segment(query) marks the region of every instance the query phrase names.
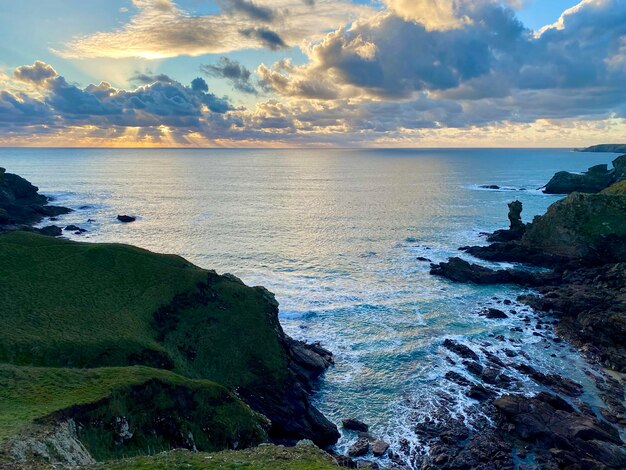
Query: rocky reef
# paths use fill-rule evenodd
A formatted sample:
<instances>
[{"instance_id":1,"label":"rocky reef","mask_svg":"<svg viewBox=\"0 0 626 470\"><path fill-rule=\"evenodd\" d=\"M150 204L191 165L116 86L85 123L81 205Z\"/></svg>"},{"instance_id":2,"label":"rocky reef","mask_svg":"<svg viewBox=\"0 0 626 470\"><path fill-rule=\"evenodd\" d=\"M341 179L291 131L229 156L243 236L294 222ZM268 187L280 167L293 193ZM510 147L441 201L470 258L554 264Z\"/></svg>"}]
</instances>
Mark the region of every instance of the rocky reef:
<instances>
[{"instance_id":1,"label":"rocky reef","mask_svg":"<svg viewBox=\"0 0 626 470\"><path fill-rule=\"evenodd\" d=\"M624 383L602 371L603 367L626 374L626 250L626 183L620 179L626 155L617 159L611 171L593 170L583 177L605 175L589 195L575 192L551 205L546 213L524 227L514 223L521 212L521 202L509 204L511 229L494 231L488 238L492 243L486 246L462 247L462 251L483 260L519 263L514 268L494 269L456 257L445 262L431 265L431 273L454 281L481 284L515 284L533 289L530 293L519 296L518 302L529 306L549 324L556 317L554 342L565 340L577 347L597 370L589 375L594 378L604 404L599 411L574 398L582 394L582 387L566 378L540 372L525 363L511 364L487 354L488 365L482 364L477 353L463 345L448 344L448 349L461 356L469 371L482 381L477 383L451 371L445 378L467 389L467 394L481 401L480 409L492 421L479 436L472 432L462 422L454 423L444 418L437 420L429 434L434 446L423 461L426 468L516 468L511 453L523 462L532 453L532 461L540 468L624 468L626 464L626 448L618 430L626 425L626 409L624 405ZM481 376L487 368L520 372L550 390L531 397L508 393L496 398L498 394ZM436 432L452 433L452 438L443 441L435 436ZM545 326L532 334L548 339L548 331ZM583 185L587 189L593 188L588 179ZM511 351L509 357L514 358L520 353Z\"/></svg>"},{"instance_id":2,"label":"rocky reef","mask_svg":"<svg viewBox=\"0 0 626 470\"><path fill-rule=\"evenodd\" d=\"M544 192L548 194L568 194L574 192L593 193L597 193L626 178L626 155L622 155L613 161L613 168L609 170L608 165L604 164L597 165L589 168L587 172L580 174L572 173L565 171L558 172L553 177L545 186Z\"/></svg>"},{"instance_id":3,"label":"rocky reef","mask_svg":"<svg viewBox=\"0 0 626 470\"><path fill-rule=\"evenodd\" d=\"M54 226L43 229L33 229L32 225L38 223L46 217L53 217L71 212L69 208L51 205L49 198L38 193L39 189L20 176L6 172L5 168L0 168L0 232L12 230L19 230L38 231L43 234L60 235L62 229Z\"/></svg>"}]
</instances>

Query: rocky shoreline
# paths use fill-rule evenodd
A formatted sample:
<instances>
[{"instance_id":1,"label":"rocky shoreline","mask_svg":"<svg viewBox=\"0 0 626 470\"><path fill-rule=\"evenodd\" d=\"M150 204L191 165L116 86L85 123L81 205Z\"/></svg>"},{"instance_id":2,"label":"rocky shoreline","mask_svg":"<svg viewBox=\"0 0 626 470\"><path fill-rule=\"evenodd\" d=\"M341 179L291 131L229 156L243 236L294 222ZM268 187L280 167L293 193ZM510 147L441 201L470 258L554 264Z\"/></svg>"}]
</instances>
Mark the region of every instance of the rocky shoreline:
<instances>
[{"instance_id":1,"label":"rocky shoreline","mask_svg":"<svg viewBox=\"0 0 626 470\"><path fill-rule=\"evenodd\" d=\"M511 361L483 355L482 363L478 354L467 346L448 340L444 346L460 359L475 381L450 371L445 378L466 388L467 395L481 402L478 406L487 418L486 432L475 433L462 421L446 420L444 415L420 432L433 442L430 452L419 461L423 468L539 468L626 468L626 447L622 438L626 431L626 414L624 390L626 366L626 260L622 247L626 236L626 194L623 183L626 155L614 160L614 170L596 167L583 175L557 173L547 188L559 187L570 195L552 205L544 216L537 216L531 224L521 224L521 204L517 201L509 205L510 229L498 230L487 237L492 243L486 246L461 247L461 251L485 261L518 263L515 268L493 269L456 257L442 263L431 265L431 274L444 277L455 282L481 284L512 284L532 288L532 292L518 297L519 304L529 306L538 319L533 334L544 338L547 347L562 346L562 339L575 345L592 366L585 373L594 381L604 404L596 409L578 398L583 392L581 385L557 374L544 374L519 359L518 352L510 353ZM509 381L500 377L509 371L521 372L546 390L532 396L501 392L512 388ZM513 310L505 315L522 315L520 311ZM526 313L527 325L535 321ZM616 371L612 376L604 368ZM449 439L440 436L452 433Z\"/></svg>"}]
</instances>

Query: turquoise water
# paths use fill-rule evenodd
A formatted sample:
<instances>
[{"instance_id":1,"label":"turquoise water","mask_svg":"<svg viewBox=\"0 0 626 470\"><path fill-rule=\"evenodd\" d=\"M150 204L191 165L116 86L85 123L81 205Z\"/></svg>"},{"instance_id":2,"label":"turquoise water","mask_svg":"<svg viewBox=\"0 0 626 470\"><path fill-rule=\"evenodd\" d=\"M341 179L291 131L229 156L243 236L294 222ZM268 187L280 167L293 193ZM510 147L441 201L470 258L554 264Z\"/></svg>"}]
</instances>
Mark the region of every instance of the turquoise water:
<instances>
[{"instance_id":1,"label":"turquoise water","mask_svg":"<svg viewBox=\"0 0 626 470\"><path fill-rule=\"evenodd\" d=\"M537 191L558 170L581 171L594 164L611 162L613 154L585 154L556 149L424 150L164 150L0 149L0 165L31 180L60 204L78 209L59 223L77 223L90 231L84 240L126 242L160 252L177 253L201 266L235 274L249 284L263 285L275 292L281 305L281 321L288 334L311 341L318 340L335 352L337 365L326 374L315 397L316 405L335 422L352 415L371 423L374 433L390 440L395 448L421 448L411 429L420 418L440 406L446 395L453 398L449 411L472 418L473 404L442 376L452 368L441 345L448 336L502 356L503 343L493 340L493 335L506 334L506 347L528 355L528 360L541 370L558 372L590 386L585 399L593 403L596 399L579 355L566 347L546 346L546 342L528 332L511 332L510 327L524 325L520 319L486 320L475 313L505 298L513 299L522 291L509 287L481 287L453 284L428 274L429 264L415 259L424 256L437 263L457 253L458 246L483 243L480 233L508 225L506 203L519 198L524 204L523 218L528 222L558 198ZM138 222L126 225L116 222L116 214L138 215ZM496 184L510 189L498 191L480 189L482 184ZM536 391L536 385L522 381L519 391ZM346 434L338 446L343 449L354 436Z\"/></svg>"}]
</instances>

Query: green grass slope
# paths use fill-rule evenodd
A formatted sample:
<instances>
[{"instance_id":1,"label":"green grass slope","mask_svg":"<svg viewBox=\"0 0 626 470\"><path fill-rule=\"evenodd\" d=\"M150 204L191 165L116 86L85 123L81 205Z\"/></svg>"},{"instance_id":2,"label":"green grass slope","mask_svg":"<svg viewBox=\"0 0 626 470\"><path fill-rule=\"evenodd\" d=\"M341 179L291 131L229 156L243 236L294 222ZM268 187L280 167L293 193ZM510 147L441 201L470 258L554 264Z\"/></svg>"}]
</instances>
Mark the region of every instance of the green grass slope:
<instances>
[{"instance_id":1,"label":"green grass slope","mask_svg":"<svg viewBox=\"0 0 626 470\"><path fill-rule=\"evenodd\" d=\"M255 445L267 439L268 420L255 412L230 391L241 392L244 397L257 397L255 404L269 402L289 388L288 361L273 296L264 289L247 287L236 278L201 269L177 256L160 255L126 245L81 243L22 232L0 233L0 445L16 438L27 438L29 428L71 419L77 423L78 437L97 461L181 447L210 451ZM125 420L131 423L132 438L125 439L119 428Z\"/></svg>"},{"instance_id":2,"label":"green grass slope","mask_svg":"<svg viewBox=\"0 0 626 470\"><path fill-rule=\"evenodd\" d=\"M78 437L95 459L106 459L145 453L146 448L158 451L189 444L175 440L194 435L194 444L205 450L219 450L232 447L234 443L243 446L255 445L267 439L264 429L267 425L265 418L253 411L225 388L213 382L202 380L191 380L171 372L138 366L130 367L86 369L20 367L0 364L0 444L10 438L29 434L31 422L44 423L72 419L78 422ZM122 447L115 429L120 417L133 424L133 439ZM175 430L175 435L169 435L161 429L154 433L160 422Z\"/></svg>"},{"instance_id":3,"label":"green grass slope","mask_svg":"<svg viewBox=\"0 0 626 470\"><path fill-rule=\"evenodd\" d=\"M268 320L272 307L263 289L252 289L234 280L199 268L177 256L160 255L126 245L81 243L21 232L0 234L0 321L4 327L0 330L0 362L31 366L76 367L124 366L138 364L170 369L192 378L210 379L230 387L246 386L258 382L281 381L285 368L285 359L272 322Z\"/></svg>"},{"instance_id":4,"label":"green grass slope","mask_svg":"<svg viewBox=\"0 0 626 470\"><path fill-rule=\"evenodd\" d=\"M339 467L330 456L314 446L299 446L292 448L286 448L278 446L269 445L240 451L226 451L210 454L181 451L170 452L152 456L137 457L125 460L89 467L90 470L98 470L106 468L108 470L176 470L181 469L200 470L335 470Z\"/></svg>"}]
</instances>

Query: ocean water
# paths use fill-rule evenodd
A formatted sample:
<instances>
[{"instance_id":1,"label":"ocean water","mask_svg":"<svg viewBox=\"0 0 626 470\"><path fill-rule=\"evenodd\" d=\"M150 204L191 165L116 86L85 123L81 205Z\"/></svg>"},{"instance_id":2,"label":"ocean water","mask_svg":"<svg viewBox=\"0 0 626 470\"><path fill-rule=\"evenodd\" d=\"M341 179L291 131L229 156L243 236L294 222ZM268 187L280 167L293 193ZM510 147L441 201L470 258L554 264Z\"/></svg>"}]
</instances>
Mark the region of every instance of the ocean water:
<instances>
[{"instance_id":1,"label":"ocean water","mask_svg":"<svg viewBox=\"0 0 626 470\"><path fill-rule=\"evenodd\" d=\"M488 351L501 356L507 347L541 370L559 373L585 384L588 390L583 398L595 406L599 403L591 379L584 374L586 366L576 351L532 335L532 331L512 332L510 328L523 325L524 306L511 306L522 314L503 320L488 320L476 314L487 306L499 306L504 298L514 300L522 291L514 287L457 285L429 275L429 263L416 260L423 256L437 263L458 254L458 246L484 243L481 233L508 226L506 203L518 198L524 205L523 220L527 222L559 198L538 191L557 170L581 171L594 164L609 163L615 155L578 153L559 149L337 150L188 150L0 149L0 166L29 179L59 204L77 209L57 224L75 223L89 230L88 235L68 237L96 242L125 242L159 252L178 254L203 267L233 273L250 285L263 285L275 293L281 305L281 324L292 337L320 342L335 353L336 363L321 381L314 402L334 422L353 416L370 423L374 434L387 438L395 449L419 453L421 444L412 431L416 423L444 403L450 413L472 419L473 403L442 376L451 369L466 373L461 365L451 365L441 344L445 338L455 338L483 352ZM520 376L519 392L535 392L539 387ZM122 224L115 220L117 214L138 215L136 223ZM337 447L342 451L355 437L346 432ZM479 188L493 183L507 189L497 191ZM505 334L504 343L493 338Z\"/></svg>"}]
</instances>

